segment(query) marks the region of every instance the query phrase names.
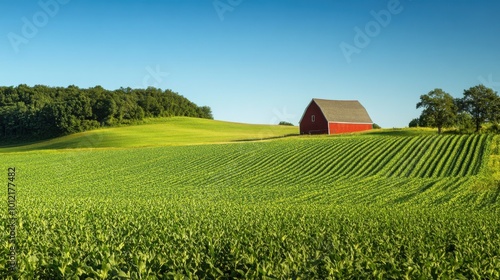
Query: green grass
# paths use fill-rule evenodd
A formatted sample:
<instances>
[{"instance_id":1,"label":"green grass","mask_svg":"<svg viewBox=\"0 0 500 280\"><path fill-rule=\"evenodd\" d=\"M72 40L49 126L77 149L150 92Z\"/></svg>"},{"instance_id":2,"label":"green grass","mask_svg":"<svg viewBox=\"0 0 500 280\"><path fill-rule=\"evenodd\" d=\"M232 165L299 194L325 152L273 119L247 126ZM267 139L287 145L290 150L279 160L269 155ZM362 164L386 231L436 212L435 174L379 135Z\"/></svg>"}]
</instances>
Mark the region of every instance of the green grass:
<instances>
[{"instance_id":1,"label":"green grass","mask_svg":"<svg viewBox=\"0 0 500 280\"><path fill-rule=\"evenodd\" d=\"M284 137L298 135L299 127L272 125L254 125L185 117L172 117L170 118L161 118L145 119L142 124L127 126L98 129L43 141L37 141L23 140L18 142L0 143L0 153L45 150L72 149L105 148L129 148L196 145L267 140ZM437 135L435 129L423 128L413 128L395 129L381 129L352 134L330 135L301 136L306 139L316 138L349 137L353 135L406 136Z\"/></svg>"},{"instance_id":2,"label":"green grass","mask_svg":"<svg viewBox=\"0 0 500 280\"><path fill-rule=\"evenodd\" d=\"M389 128L387 129L375 129L364 132L364 133L372 135L394 136L411 136L432 135L437 135L437 130L433 128Z\"/></svg>"},{"instance_id":3,"label":"green grass","mask_svg":"<svg viewBox=\"0 0 500 280\"><path fill-rule=\"evenodd\" d=\"M487 162L497 154L498 139L485 135L458 136L454 135L397 135L377 134L285 138L271 141L234 143L217 145L194 145L172 146L176 139L184 139L181 133L170 135L171 140L159 143L149 140L140 148L132 148L136 140L115 139L118 149L82 149L40 150L2 154L3 170L15 165L18 203L18 266L21 279L91 278L96 279L185 279L227 279L231 278L312 279L405 279L498 279L500 275L500 206L500 187L484 184L483 178L489 174ZM1 211L0 232L7 241L6 211ZM147 135L148 126L165 127L165 121L132 128ZM0 258L0 278L8 278L6 258ZM9 244L5 241L0 248L0 254L8 256ZM240 130L233 139L252 136ZM197 127L179 127L179 131L198 131ZM225 136L214 136L214 143L221 143ZM213 140L199 139L188 143L206 143ZM190 119L179 119L174 122L195 123ZM243 126L234 123L235 132ZM103 143L114 143L103 136ZM5 191L1 199L7 199Z\"/></svg>"},{"instance_id":4,"label":"green grass","mask_svg":"<svg viewBox=\"0 0 500 280\"><path fill-rule=\"evenodd\" d=\"M493 139L491 147L490 157L488 163L488 171L492 173L491 174L492 180L496 181L496 182L500 187L500 136L496 135Z\"/></svg>"},{"instance_id":5,"label":"green grass","mask_svg":"<svg viewBox=\"0 0 500 280\"><path fill-rule=\"evenodd\" d=\"M10 145L0 149L0 152L15 152L35 150L54 149L109 148L120 148L162 146L171 146L205 144L222 143L252 139L257 140L275 138L299 133L298 127L271 125L253 125L184 117L147 119L140 125L106 128L80 133L45 141L23 145Z\"/></svg>"}]
</instances>

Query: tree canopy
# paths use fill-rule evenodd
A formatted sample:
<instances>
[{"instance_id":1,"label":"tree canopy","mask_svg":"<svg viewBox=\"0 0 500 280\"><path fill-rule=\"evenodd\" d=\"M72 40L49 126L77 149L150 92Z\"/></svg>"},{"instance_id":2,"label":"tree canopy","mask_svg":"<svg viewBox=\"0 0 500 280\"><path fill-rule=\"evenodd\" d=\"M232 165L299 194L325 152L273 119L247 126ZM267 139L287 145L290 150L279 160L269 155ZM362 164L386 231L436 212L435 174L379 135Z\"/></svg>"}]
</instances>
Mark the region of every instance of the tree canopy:
<instances>
[{"instance_id":1,"label":"tree canopy","mask_svg":"<svg viewBox=\"0 0 500 280\"><path fill-rule=\"evenodd\" d=\"M424 108L423 113L422 111L421 119L425 119L429 125L434 126L438 128L438 133L441 133L443 127L448 127L454 124L454 119L456 118L456 114L457 110L453 97L449 94L440 89L434 89L434 90L425 95L420 95L420 102L417 103L416 108Z\"/></svg>"},{"instance_id":2,"label":"tree canopy","mask_svg":"<svg viewBox=\"0 0 500 280\"><path fill-rule=\"evenodd\" d=\"M74 86L62 87L50 87L42 85L36 85L32 87L23 84L16 87L0 87L0 139L32 138L37 139L53 137L74 133L105 126L111 126L121 124L127 124L141 120L146 117L159 117L182 116L205 118L213 119L210 107L206 106L199 107L181 95L170 90L163 90L151 87L144 89L121 88L116 90L107 90L99 86L85 89Z\"/></svg>"},{"instance_id":3,"label":"tree canopy","mask_svg":"<svg viewBox=\"0 0 500 280\"><path fill-rule=\"evenodd\" d=\"M500 99L497 94L490 88L488 88L481 84L477 86L469 88L468 90L464 90L464 95L462 99L458 101L460 109L465 112L469 113L475 125L475 130L477 133L480 129L482 124L487 121L495 123L499 121L500 117Z\"/></svg>"},{"instance_id":4,"label":"tree canopy","mask_svg":"<svg viewBox=\"0 0 500 280\"><path fill-rule=\"evenodd\" d=\"M482 124L489 122L493 127L497 127L500 120L500 98L497 92L490 88L488 88L481 84L470 88L464 91L462 98L453 98L450 94L446 93L440 89L436 89L420 97L420 102L418 102L416 108L424 108L420 117L412 120L409 125L410 127L423 126L437 127L440 134L443 127L456 126L461 131L472 131L473 126L476 132L480 131Z\"/></svg>"}]
</instances>

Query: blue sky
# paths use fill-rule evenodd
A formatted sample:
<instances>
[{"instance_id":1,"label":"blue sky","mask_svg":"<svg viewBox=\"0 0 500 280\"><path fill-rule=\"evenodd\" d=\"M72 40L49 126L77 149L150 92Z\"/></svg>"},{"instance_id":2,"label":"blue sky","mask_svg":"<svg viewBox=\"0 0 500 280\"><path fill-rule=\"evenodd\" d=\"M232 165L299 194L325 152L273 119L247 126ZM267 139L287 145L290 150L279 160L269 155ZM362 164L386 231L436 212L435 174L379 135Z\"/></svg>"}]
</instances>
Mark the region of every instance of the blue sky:
<instances>
[{"instance_id":1,"label":"blue sky","mask_svg":"<svg viewBox=\"0 0 500 280\"><path fill-rule=\"evenodd\" d=\"M67 86L73 84L84 88L100 85L108 89L155 86L176 91L198 104L210 106L216 119L238 122L270 124L284 120L297 124L305 108L312 98L360 100L376 123L384 127L403 127L420 112L414 108L420 96L435 88L441 88L456 97L462 96L463 90L481 83L500 91L500 1L392 0L369 1L325 0L108 0L44 0L38 1L16 0L1 0L0 5L0 63L0 85L41 84L52 86Z\"/></svg>"}]
</instances>

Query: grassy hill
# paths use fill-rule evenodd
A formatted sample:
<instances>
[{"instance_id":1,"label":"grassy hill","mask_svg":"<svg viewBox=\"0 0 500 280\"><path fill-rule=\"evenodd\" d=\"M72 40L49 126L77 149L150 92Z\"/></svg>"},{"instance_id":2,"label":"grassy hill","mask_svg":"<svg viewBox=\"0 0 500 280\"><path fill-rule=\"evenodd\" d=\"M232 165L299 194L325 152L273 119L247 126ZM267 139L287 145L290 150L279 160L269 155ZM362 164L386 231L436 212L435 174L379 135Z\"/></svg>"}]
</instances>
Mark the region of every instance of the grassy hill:
<instances>
[{"instance_id":1,"label":"grassy hill","mask_svg":"<svg viewBox=\"0 0 500 280\"><path fill-rule=\"evenodd\" d=\"M102 279L177 278L329 279L472 279L476 278L495 279L500 278L500 218L500 185L492 179L499 156L499 138L486 135L436 135L432 132L412 130L382 130L350 135L290 137L268 141L229 143L217 145L193 145L275 137L286 134L298 128L257 126L178 118L136 126L89 132L99 136L98 149L70 149L36 150L50 148L78 148L79 141L62 138L33 145L30 152L2 154L3 169L16 166L18 257L21 278L31 279L92 278ZM7 210L0 213L0 231L7 234ZM0 278L6 279L7 260L0 260ZM0 254L9 255L10 246L6 241L0 248ZM162 137L150 139L160 130L168 128ZM81 141L90 135L72 136ZM0 199L8 200L5 191Z\"/></svg>"},{"instance_id":2,"label":"grassy hill","mask_svg":"<svg viewBox=\"0 0 500 280\"><path fill-rule=\"evenodd\" d=\"M298 134L298 128L289 126L267 125L256 125L209 120L205 119L182 117L147 119L140 125L117 127L101 129L80 133L45 141L23 145L13 145L0 148L0 152L11 152L35 150L50 149L108 148L125 148L136 147L171 146L222 143L237 141L266 139L285 136L285 135Z\"/></svg>"}]
</instances>

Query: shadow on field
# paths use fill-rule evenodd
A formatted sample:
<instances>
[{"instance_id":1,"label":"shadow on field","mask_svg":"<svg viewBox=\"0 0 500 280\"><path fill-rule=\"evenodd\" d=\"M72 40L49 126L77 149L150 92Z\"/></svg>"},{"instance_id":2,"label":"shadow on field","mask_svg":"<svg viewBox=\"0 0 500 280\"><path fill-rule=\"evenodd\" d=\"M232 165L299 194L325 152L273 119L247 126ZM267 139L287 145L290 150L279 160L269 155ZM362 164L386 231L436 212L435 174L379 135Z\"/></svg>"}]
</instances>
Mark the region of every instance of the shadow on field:
<instances>
[{"instance_id":1,"label":"shadow on field","mask_svg":"<svg viewBox=\"0 0 500 280\"><path fill-rule=\"evenodd\" d=\"M371 135L390 136L412 136L431 135L438 135L437 131L423 130L419 130L399 129L393 129L387 130L389 129L384 129L382 130L372 130L368 132L364 133L367 135Z\"/></svg>"},{"instance_id":2,"label":"shadow on field","mask_svg":"<svg viewBox=\"0 0 500 280\"><path fill-rule=\"evenodd\" d=\"M42 142L51 140L57 138L47 138L39 139L21 138L17 138L15 139L4 139L0 140L0 149L15 148L20 148L40 143Z\"/></svg>"},{"instance_id":3,"label":"shadow on field","mask_svg":"<svg viewBox=\"0 0 500 280\"><path fill-rule=\"evenodd\" d=\"M258 138L252 138L246 139L234 140L231 142L251 142L268 140L279 139L295 137L300 136L300 134L285 134L287 135L277 136L268 137Z\"/></svg>"}]
</instances>

